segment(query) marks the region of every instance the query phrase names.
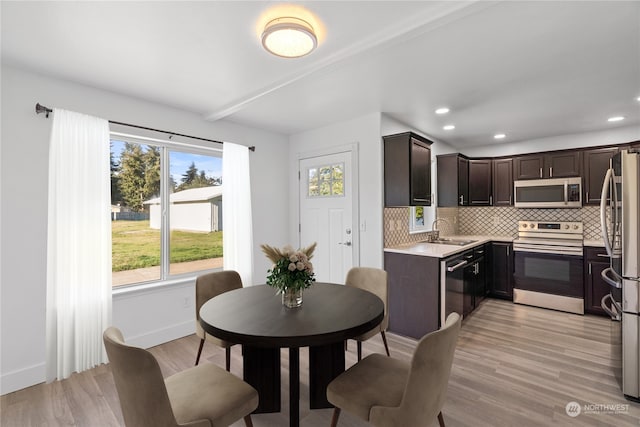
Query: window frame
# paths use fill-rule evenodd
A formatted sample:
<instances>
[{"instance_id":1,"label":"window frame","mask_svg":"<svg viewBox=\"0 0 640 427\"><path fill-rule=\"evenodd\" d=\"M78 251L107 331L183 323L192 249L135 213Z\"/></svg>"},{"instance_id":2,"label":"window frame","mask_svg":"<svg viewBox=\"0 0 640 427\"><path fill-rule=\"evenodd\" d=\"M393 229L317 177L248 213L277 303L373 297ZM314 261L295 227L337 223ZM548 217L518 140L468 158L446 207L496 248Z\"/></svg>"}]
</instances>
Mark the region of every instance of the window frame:
<instances>
[{"instance_id":1,"label":"window frame","mask_svg":"<svg viewBox=\"0 0 640 427\"><path fill-rule=\"evenodd\" d=\"M425 207L421 206L412 206L408 208L409 214L409 234L423 233L431 230L429 225L427 225ZM422 209L423 222L422 226L416 223L417 216L416 218L418 208Z\"/></svg>"},{"instance_id":2,"label":"window frame","mask_svg":"<svg viewBox=\"0 0 640 427\"><path fill-rule=\"evenodd\" d=\"M170 275L170 208L167 204L170 199L170 152L178 152L216 157L222 158L223 148L201 146L180 141L174 141L113 131L109 131L110 142L115 139L119 141L142 145L154 146L160 149L160 216L161 220L160 233L160 278L156 279L120 285L112 288L112 293L116 294L131 290L144 289L159 286L175 285L194 278L205 273L221 270L221 268L214 268Z\"/></svg>"}]
</instances>

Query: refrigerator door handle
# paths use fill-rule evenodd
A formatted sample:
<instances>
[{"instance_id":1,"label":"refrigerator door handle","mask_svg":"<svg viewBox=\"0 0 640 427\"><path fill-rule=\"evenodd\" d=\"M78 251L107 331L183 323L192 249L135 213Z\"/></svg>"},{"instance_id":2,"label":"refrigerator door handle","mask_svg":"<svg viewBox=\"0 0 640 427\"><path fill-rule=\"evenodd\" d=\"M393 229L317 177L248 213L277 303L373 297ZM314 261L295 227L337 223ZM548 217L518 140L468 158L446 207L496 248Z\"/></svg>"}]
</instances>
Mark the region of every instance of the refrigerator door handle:
<instances>
[{"instance_id":1,"label":"refrigerator door handle","mask_svg":"<svg viewBox=\"0 0 640 427\"><path fill-rule=\"evenodd\" d=\"M615 288L621 289L622 287L622 283L613 279L608 276L608 272L612 272L614 276L618 276L617 275L610 266L609 268L604 269L601 273L601 278L611 286Z\"/></svg>"},{"instance_id":2,"label":"refrigerator door handle","mask_svg":"<svg viewBox=\"0 0 640 427\"><path fill-rule=\"evenodd\" d=\"M608 299L612 301L613 305L615 302L613 299L611 294L606 294L601 300L601 308L610 316L612 320L616 320L619 321L621 320L621 316L620 311L617 310L617 305L612 309L607 306L606 302Z\"/></svg>"},{"instance_id":3,"label":"refrigerator door handle","mask_svg":"<svg viewBox=\"0 0 640 427\"><path fill-rule=\"evenodd\" d=\"M614 170L611 168L607 170L604 180L601 194L600 209L600 213L601 231L605 247L607 253L610 257L613 255L612 248L612 243L609 238L609 230L608 223L606 217L607 200L609 191L611 178Z\"/></svg>"}]
</instances>

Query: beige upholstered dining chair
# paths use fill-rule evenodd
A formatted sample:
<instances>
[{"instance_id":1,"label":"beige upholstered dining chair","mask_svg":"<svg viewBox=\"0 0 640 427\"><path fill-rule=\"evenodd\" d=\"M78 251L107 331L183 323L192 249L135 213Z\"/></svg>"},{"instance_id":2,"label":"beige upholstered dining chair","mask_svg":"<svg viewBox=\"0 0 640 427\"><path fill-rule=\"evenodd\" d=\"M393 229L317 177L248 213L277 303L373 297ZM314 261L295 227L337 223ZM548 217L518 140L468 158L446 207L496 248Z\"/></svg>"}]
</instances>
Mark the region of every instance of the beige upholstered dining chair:
<instances>
[{"instance_id":1,"label":"beige upholstered dining chair","mask_svg":"<svg viewBox=\"0 0 640 427\"><path fill-rule=\"evenodd\" d=\"M378 427L430 426L437 415L440 427L444 427L444 421L441 410L444 404L456 344L461 322L461 315L452 312L441 329L425 335L418 343L410 363L377 354L371 354L334 379L327 388L327 400L335 406L331 427L336 427L341 408L359 417Z\"/></svg>"},{"instance_id":2,"label":"beige upholstered dining chair","mask_svg":"<svg viewBox=\"0 0 640 427\"><path fill-rule=\"evenodd\" d=\"M187 426L194 427L227 426L243 418L247 427L253 426L250 413L257 408L259 399L257 391L252 387L232 374L213 364L206 364L188 369L173 375L164 380L158 362L152 354L144 349L127 345L119 329L111 326L102 334L119 398L125 423L129 427L162 427Z\"/></svg>"},{"instance_id":3,"label":"beige upholstered dining chair","mask_svg":"<svg viewBox=\"0 0 640 427\"><path fill-rule=\"evenodd\" d=\"M380 332L388 357L390 354L385 333L388 327L388 291L387 272L381 269L364 267L353 267L347 274L345 285L355 287L366 290L376 295L383 301L385 314L383 319L380 325L361 335L353 338L357 341L357 350L358 360L362 359L362 342L367 340L376 334Z\"/></svg>"},{"instance_id":4,"label":"beige upholstered dining chair","mask_svg":"<svg viewBox=\"0 0 640 427\"><path fill-rule=\"evenodd\" d=\"M240 275L235 271L231 270L208 273L197 277L196 282L196 302L195 306L196 314L196 335L201 339L198 350L195 365L199 363L205 340L225 349L225 362L226 370L230 372L231 350L232 343L217 338L205 332L200 323L199 311L202 305L212 298L225 292L243 287L242 281Z\"/></svg>"}]
</instances>

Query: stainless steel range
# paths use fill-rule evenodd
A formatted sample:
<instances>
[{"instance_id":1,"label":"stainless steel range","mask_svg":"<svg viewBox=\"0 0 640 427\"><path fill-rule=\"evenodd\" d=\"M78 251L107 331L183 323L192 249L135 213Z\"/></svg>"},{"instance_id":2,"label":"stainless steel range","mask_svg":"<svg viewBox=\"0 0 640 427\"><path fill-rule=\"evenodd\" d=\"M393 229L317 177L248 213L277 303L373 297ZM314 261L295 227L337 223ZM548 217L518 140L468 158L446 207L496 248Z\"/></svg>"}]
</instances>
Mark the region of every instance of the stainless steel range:
<instances>
[{"instance_id":1,"label":"stainless steel range","mask_svg":"<svg viewBox=\"0 0 640 427\"><path fill-rule=\"evenodd\" d=\"M583 222L556 222L518 221L519 236L513 243L515 263L513 302L580 314L584 314L583 263Z\"/></svg>"}]
</instances>

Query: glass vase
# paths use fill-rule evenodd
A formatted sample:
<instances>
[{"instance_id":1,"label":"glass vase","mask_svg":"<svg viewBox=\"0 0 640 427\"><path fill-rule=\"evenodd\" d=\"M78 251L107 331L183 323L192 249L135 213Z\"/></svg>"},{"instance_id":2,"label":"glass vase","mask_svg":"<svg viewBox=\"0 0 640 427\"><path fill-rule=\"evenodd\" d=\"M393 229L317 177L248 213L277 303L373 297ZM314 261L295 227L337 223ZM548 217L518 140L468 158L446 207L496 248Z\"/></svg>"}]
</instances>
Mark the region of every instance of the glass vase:
<instances>
[{"instance_id":1,"label":"glass vase","mask_svg":"<svg viewBox=\"0 0 640 427\"><path fill-rule=\"evenodd\" d=\"M282 293L282 303L285 307L289 308L293 308L300 307L303 301L303 289L298 289L286 288Z\"/></svg>"}]
</instances>

